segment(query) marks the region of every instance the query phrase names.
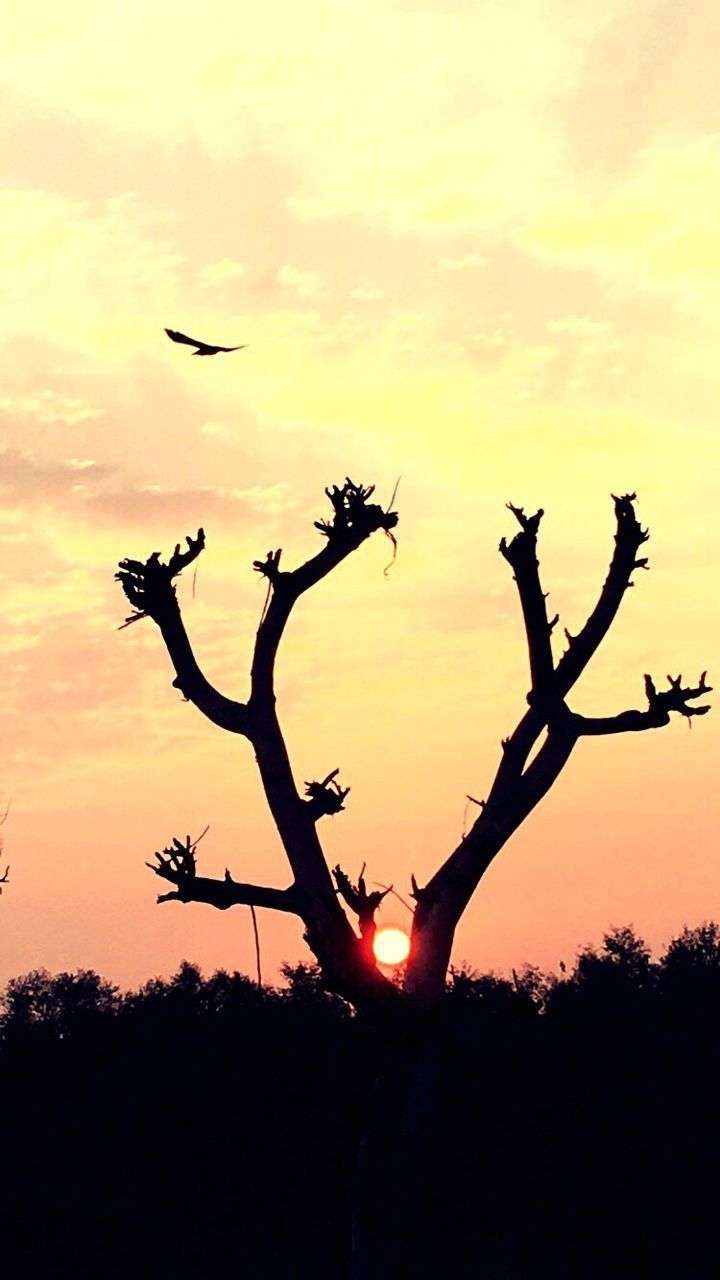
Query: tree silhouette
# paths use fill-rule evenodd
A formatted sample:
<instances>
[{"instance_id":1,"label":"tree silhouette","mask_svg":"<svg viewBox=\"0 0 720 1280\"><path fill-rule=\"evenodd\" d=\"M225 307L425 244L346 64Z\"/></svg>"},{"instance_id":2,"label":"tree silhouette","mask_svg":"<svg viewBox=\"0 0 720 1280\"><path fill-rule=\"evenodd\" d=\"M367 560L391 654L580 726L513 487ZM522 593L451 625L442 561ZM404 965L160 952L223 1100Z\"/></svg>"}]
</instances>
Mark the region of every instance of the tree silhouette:
<instances>
[{"instance_id":1,"label":"tree silhouette","mask_svg":"<svg viewBox=\"0 0 720 1280\"><path fill-rule=\"evenodd\" d=\"M176 838L147 865L172 886L158 901L203 902L224 910L237 903L298 914L327 988L374 1017L387 1033L378 1054L378 1080L359 1157L354 1240L354 1274L359 1280L384 1275L421 1277L443 1261L441 1215L432 1197L426 1159L427 1121L441 1086L438 1027L456 925L489 865L558 778L581 737L644 731L669 724L672 712L688 718L706 713L709 707L696 701L710 691L704 672L696 686L683 685L682 677L668 677L668 688L659 690L651 676L645 675L646 708L592 718L573 712L566 700L612 625L635 571L647 568L647 558L638 554L648 537L634 513L635 494L614 497L615 543L608 574L593 610L576 636L565 630L566 649L556 662L551 637L559 617L548 618L537 558L537 537L543 510L527 516L522 508L507 504L520 530L498 549L513 571L524 619L529 655L530 685L525 708L512 732L503 740L496 772L475 822L425 886L412 879L413 917L410 951L402 984L389 980L377 967L372 946L377 908L387 890L369 893L362 875L356 885L339 866L331 872L317 832L322 817L342 811L349 790L337 781L338 769L298 790L275 707L274 668L283 632L297 600L379 529L391 536L399 517L370 500L374 490L347 481L326 491L333 513L315 524L325 541L321 550L293 571L281 570L281 550L270 551L252 567L268 581L268 598L255 640L248 702L234 702L208 683L196 661L182 619L175 586L176 577L201 554L206 540L202 529L163 564L157 551L145 561L122 560L117 576L133 609L125 625L150 616L158 626L175 670L174 686L218 727L248 739L254 750L267 801L290 865L292 880L286 889L237 882L228 870L220 881L198 875L194 842ZM510 1003L519 1016L526 1017L540 986L529 976L525 990L497 986L472 991L489 1012ZM603 958L614 979L627 972L632 985L639 976L644 954L618 933ZM450 987L456 997L472 993L469 983L455 976ZM452 1168L452 1151L432 1171L436 1179Z\"/></svg>"},{"instance_id":2,"label":"tree silhouette","mask_svg":"<svg viewBox=\"0 0 720 1280\"><path fill-rule=\"evenodd\" d=\"M247 738L254 749L267 800L293 873L287 889L240 883L227 871L222 881L198 876L193 842L177 840L156 854L152 869L175 887L158 901L206 902L222 910L239 903L298 914L328 986L360 1008L391 1011L432 1009L444 994L454 933L460 917L490 863L555 782L581 737L641 731L667 725L673 711L687 718L708 712L695 701L710 691L704 672L696 686L684 686L681 677L668 677L668 689L658 690L651 676L645 675L646 708L594 718L571 711L566 699L609 630L636 569L647 569L647 558L638 554L649 533L641 528L634 511L635 494L614 498L616 525L614 554L598 602L577 636L565 631L567 646L557 662L550 639L559 617L548 619L537 556L537 536L543 510L527 516L522 508L507 504L521 528L509 542L502 538L499 549L513 571L526 628L531 684L526 708L512 732L503 741L498 768L475 823L425 886L411 880L414 909L410 955L402 988L387 979L376 966L371 946L375 913L385 893L367 893L363 877L356 886L339 866L331 873L316 830L321 817L342 811L349 789L339 786L336 768L321 781L307 782L302 796L293 776L276 709L273 668L287 621L298 599L379 529L391 534L399 516L370 501L373 490L347 481L326 491L332 507L331 518L314 522L326 542L321 551L290 572L280 568L281 550L271 551L252 567L268 580L268 603L257 632L251 668L251 694L245 704L225 697L207 681L196 662L181 616L174 580L203 550L206 538L202 529L163 564L157 551L147 561L123 560L117 576L134 610L125 625L150 616L158 625L176 672L174 686L218 727ZM342 904L359 922L356 933Z\"/></svg>"}]
</instances>

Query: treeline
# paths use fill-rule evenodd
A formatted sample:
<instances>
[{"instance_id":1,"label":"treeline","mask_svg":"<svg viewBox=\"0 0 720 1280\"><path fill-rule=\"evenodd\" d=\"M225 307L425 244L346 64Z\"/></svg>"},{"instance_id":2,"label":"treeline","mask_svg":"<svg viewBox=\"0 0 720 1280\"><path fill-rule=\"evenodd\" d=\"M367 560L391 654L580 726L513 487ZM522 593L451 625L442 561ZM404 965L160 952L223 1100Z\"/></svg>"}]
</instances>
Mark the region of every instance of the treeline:
<instances>
[{"instance_id":1,"label":"treeline","mask_svg":"<svg viewBox=\"0 0 720 1280\"><path fill-rule=\"evenodd\" d=\"M93 972L55 975L37 971L9 982L0 1003L0 1139L2 1154L0 1272L5 1276L168 1276L176 1280L303 1280L318 1276L346 1277L354 1159L370 1092L385 1058L382 1034L325 991L313 966L285 967L283 988L260 987L244 975L219 972L206 979L188 963L173 977L125 994ZM720 1027L720 929L713 923L682 931L657 961L630 928L612 930L598 948L582 950L571 970L551 976L529 966L507 978L456 969L427 1039L432 1086L415 1145L422 1157L422 1194L409 1205L388 1195L388 1213L411 1211L417 1218L415 1275L437 1274L438 1260L452 1280L585 1280L715 1275Z\"/></svg>"}]
</instances>

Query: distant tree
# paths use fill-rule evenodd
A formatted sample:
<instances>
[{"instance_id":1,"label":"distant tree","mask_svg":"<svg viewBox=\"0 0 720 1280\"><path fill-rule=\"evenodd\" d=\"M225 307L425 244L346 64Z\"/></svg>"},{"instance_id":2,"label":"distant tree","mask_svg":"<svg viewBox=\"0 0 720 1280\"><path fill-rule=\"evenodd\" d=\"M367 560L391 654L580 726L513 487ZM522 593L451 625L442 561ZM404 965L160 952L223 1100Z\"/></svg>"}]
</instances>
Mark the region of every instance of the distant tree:
<instances>
[{"instance_id":1,"label":"distant tree","mask_svg":"<svg viewBox=\"0 0 720 1280\"><path fill-rule=\"evenodd\" d=\"M378 969L373 952L376 911L388 890L369 891L362 876L356 885L338 865L331 873L318 836L318 821L342 810L349 791L338 782L338 768L305 785L304 796L295 782L276 709L274 672L279 643L296 602L378 530L391 534L399 516L371 501L373 490L347 481L326 491L333 514L315 524L325 542L321 550L293 571L282 570L279 548L253 564L268 583L268 601L255 638L249 701L232 701L213 687L200 670L184 627L174 584L179 574L198 558L206 543L202 528L164 564L156 552L145 561L125 559L116 574L133 609L127 624L149 616L158 625L175 671L174 686L216 725L251 742L267 800L290 865L292 880L287 889L236 882L228 870L222 880L198 876L193 842L179 839L157 853L152 869L174 887L158 901L205 902L223 910L240 903L299 915L327 987L393 1029L408 1032L402 1051L405 1093L398 1087L397 1066L389 1094L404 1105L381 1108L386 1127L395 1124L399 1132L383 1141L375 1125L376 1160L365 1181L368 1192L361 1215L371 1226L358 1234L357 1276L398 1275L407 1237L388 1253L389 1228L377 1229L389 1180L407 1179L419 1162L411 1153L416 1113L411 1093L422 1085L416 1061L423 1028L443 998L456 926L490 863L555 782L581 738L647 730L667 725L673 712L689 718L710 709L696 702L709 691L704 672L696 686L684 686L680 676L668 678L668 688L659 691L650 675L645 675L646 708L591 718L572 711L566 700L609 630L636 570L648 567L640 550L648 535L636 519L633 494L614 498L616 524L615 545L608 574L592 613L576 635L565 630L566 650L556 662L551 637L559 617L548 618L545 594L541 587L536 543L543 510L531 515L508 503L520 530L508 543L503 537L499 550L512 569L521 604L529 651L530 685L525 708L512 732L503 740L498 767L474 825L424 886L411 879L414 910L410 953L402 985L392 982ZM398 1166L398 1150L404 1153L405 1165ZM371 1141L365 1147L366 1171Z\"/></svg>"},{"instance_id":2,"label":"distant tree","mask_svg":"<svg viewBox=\"0 0 720 1280\"><path fill-rule=\"evenodd\" d=\"M709 972L720 973L720 926L714 922L705 922L694 928L684 927L680 935L671 941L661 959L661 966L666 975L682 971Z\"/></svg>"},{"instance_id":3,"label":"distant tree","mask_svg":"<svg viewBox=\"0 0 720 1280\"><path fill-rule=\"evenodd\" d=\"M646 1014L650 1007L649 997L655 989L657 981L657 967L652 961L650 951L643 939L636 934L631 926L614 927L605 934L600 947L586 946L579 951L573 970L569 976L548 988L544 1007L554 1014L563 1016L571 1026L593 1023L601 1036L607 1034L606 1022L634 1018L641 1006Z\"/></svg>"},{"instance_id":4,"label":"distant tree","mask_svg":"<svg viewBox=\"0 0 720 1280\"><path fill-rule=\"evenodd\" d=\"M197 966L185 961L171 979L155 978L144 984L139 991L125 999L125 1009L140 1014L145 1019L191 1023L204 1019L211 1021L225 1015L234 1009L246 1013L271 997L271 989L259 988L255 982L239 972L229 973L221 969L205 980Z\"/></svg>"},{"instance_id":5,"label":"distant tree","mask_svg":"<svg viewBox=\"0 0 720 1280\"><path fill-rule=\"evenodd\" d=\"M7 984L0 1003L0 1025L7 1036L35 1030L60 1038L88 1027L102 1017L112 1015L117 1011L119 1000L117 988L94 972L89 970L53 975L44 970L35 970L26 975L13 979Z\"/></svg>"},{"instance_id":6,"label":"distant tree","mask_svg":"<svg viewBox=\"0 0 720 1280\"><path fill-rule=\"evenodd\" d=\"M672 940L660 960L658 968L658 982L661 993L671 1001L676 1011L683 1019L696 1018L706 1021L708 1008L717 1007L720 1000L720 928L716 922L705 922L694 928L685 927L679 936Z\"/></svg>"},{"instance_id":7,"label":"distant tree","mask_svg":"<svg viewBox=\"0 0 720 1280\"><path fill-rule=\"evenodd\" d=\"M650 950L643 939L636 935L631 926L615 927L605 934L599 951L590 947L580 950L573 975L579 983L592 981L598 973L619 977L637 987L651 985L653 970Z\"/></svg>"}]
</instances>

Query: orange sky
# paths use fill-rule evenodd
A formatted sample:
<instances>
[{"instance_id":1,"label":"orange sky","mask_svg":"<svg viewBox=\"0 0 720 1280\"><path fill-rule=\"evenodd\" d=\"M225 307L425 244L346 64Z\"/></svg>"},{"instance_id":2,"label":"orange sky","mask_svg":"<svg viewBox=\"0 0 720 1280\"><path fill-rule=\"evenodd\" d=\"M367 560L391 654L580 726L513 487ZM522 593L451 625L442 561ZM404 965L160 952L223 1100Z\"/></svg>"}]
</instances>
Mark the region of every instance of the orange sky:
<instances>
[{"instance_id":1,"label":"orange sky","mask_svg":"<svg viewBox=\"0 0 720 1280\"><path fill-rule=\"evenodd\" d=\"M611 493L637 488L652 559L573 702L598 715L642 705L642 672L718 676L718 340L720 329L720 11L709 1L596 0L489 3L368 0L360 12L329 0L270 0L261 6L216 1L181 12L165 0L123 6L39 1L4 15L0 139L0 489L3 793L13 804L4 832L12 881L0 901L0 980L33 967L92 967L125 984L174 969L182 958L253 971L254 951L248 910L153 904L159 886L142 863L173 835L211 828L198 851L203 872L283 885L288 877L247 744L213 728L172 690L169 663L151 623L116 631L127 609L113 575L117 559L171 546L202 523L208 534L194 595L181 583L186 621L205 671L229 696L245 696L250 650L264 595L250 562L276 545L292 566L316 548L323 487L350 474L388 497L399 474L399 560L386 580L387 541L376 538L299 604L280 655L280 707L298 779L321 777L338 764L352 790L347 812L322 826L329 858L407 893L410 872L426 878L460 838L466 793L483 796L528 688L523 631L510 573L496 546L513 528L505 501L546 508L541 538L543 581L563 625L576 632L601 587L612 547ZM610 925L631 922L657 947L685 924L720 914L717 845L720 717L581 745L558 785L490 870L462 924L454 957L484 968L566 960ZM298 922L260 913L265 974L305 954ZM250 342L238 355L198 361L163 337L165 324L217 342ZM403 924L403 907L388 898L382 922Z\"/></svg>"}]
</instances>

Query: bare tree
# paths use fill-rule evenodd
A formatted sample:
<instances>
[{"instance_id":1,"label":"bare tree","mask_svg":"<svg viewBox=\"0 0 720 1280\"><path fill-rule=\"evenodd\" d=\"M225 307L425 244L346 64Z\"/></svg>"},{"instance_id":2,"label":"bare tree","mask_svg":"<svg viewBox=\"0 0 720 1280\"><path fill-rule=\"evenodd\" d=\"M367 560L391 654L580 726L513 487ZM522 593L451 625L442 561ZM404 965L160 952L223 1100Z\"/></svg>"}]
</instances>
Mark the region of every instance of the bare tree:
<instances>
[{"instance_id":1,"label":"bare tree","mask_svg":"<svg viewBox=\"0 0 720 1280\"><path fill-rule=\"evenodd\" d=\"M319 961L327 986L392 1026L415 1026L441 1002L457 923L490 863L555 782L581 737L650 730L668 724L673 711L686 718L701 715L710 709L696 701L710 691L704 672L696 686L684 686L681 677L668 677L668 687L659 691L650 675L645 676L646 708L591 718L572 711L566 700L610 628L635 571L647 568L647 558L639 554L649 534L639 524L634 510L635 494L614 497L616 533L609 571L594 609L576 636L565 631L566 649L556 662L551 637L559 617L548 618L537 558L537 536L543 510L527 516L522 508L507 504L520 529L512 539L500 541L500 551L513 570L526 630L531 683L523 713L503 744L496 772L474 825L424 886L412 880L414 907L410 954L402 987L388 980L377 967L372 948L376 911L385 893L368 892L363 878L355 886L340 867L330 870L318 837L318 820L342 810L348 791L338 784L336 770L298 790L277 716L274 683L275 660L285 626L298 598L338 566L374 532L394 529L398 515L370 501L373 491L348 481L326 492L332 507L331 518L315 523L325 541L321 551L293 571L280 569L281 550L271 551L253 567L268 580L268 603L256 635L248 702L231 701L210 685L195 660L181 616L173 580L204 550L203 529L164 564L156 552L147 561L123 560L117 575L133 610L128 623L149 615L158 625L175 670L174 686L218 727L247 738L254 748L266 797L291 868L292 880L286 889L239 883L227 871L222 881L198 876L193 843L179 840L157 853L152 869L174 887L158 901L205 902L222 910L239 903L293 913L302 918L309 946ZM357 1275L391 1274L387 1256L381 1264L370 1249ZM375 1163L387 1169L387 1151ZM390 1095L398 1098L397 1076Z\"/></svg>"},{"instance_id":2,"label":"bare tree","mask_svg":"<svg viewBox=\"0 0 720 1280\"><path fill-rule=\"evenodd\" d=\"M695 687L684 686L681 677L668 677L668 689L658 690L649 674L645 676L646 709L590 718L571 711L566 699L611 626L635 570L647 568L647 558L637 555L648 536L635 517L635 494L614 498L616 523L615 546L609 572L595 607L577 636L565 631L567 647L556 663L550 639L559 617L548 618L535 547L543 510L531 515L508 503L521 529L510 541L502 540L499 549L513 570L526 628L530 670L527 707L510 735L504 739L498 768L475 824L425 886L411 882L415 905L410 953L402 992L377 969L371 945L376 911L385 894L367 892L363 879L356 887L339 867L331 874L316 827L321 817L341 811L349 790L338 784L336 768L321 781L308 782L302 796L293 776L276 709L274 670L278 647L291 612L299 598L378 530L392 531L399 516L370 501L373 491L348 481L326 492L332 506L332 518L315 523L326 543L318 553L292 572L280 568L281 550L271 551L252 567L269 581L269 600L257 633L251 669L251 692L247 703L230 700L210 685L197 664L181 616L174 580L204 550L204 530L177 546L166 565L155 552L147 561L122 560L117 576L134 610L126 624L148 616L158 625L175 670L174 686L218 727L247 738L254 748L265 793L292 871L292 883L285 889L236 882L228 871L222 881L198 876L193 844L178 840L157 854L151 869L176 887L158 901L206 902L222 910L239 903L293 913L303 919L307 938L329 985L359 1007L432 1007L442 997L456 924L491 861L556 780L581 737L641 731L667 725L672 711L686 717L705 714L709 706L692 704L710 690L704 673ZM342 903L358 920L358 933L352 928Z\"/></svg>"}]
</instances>

